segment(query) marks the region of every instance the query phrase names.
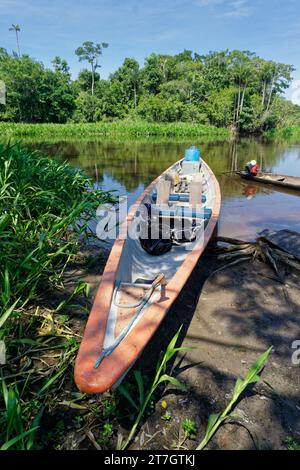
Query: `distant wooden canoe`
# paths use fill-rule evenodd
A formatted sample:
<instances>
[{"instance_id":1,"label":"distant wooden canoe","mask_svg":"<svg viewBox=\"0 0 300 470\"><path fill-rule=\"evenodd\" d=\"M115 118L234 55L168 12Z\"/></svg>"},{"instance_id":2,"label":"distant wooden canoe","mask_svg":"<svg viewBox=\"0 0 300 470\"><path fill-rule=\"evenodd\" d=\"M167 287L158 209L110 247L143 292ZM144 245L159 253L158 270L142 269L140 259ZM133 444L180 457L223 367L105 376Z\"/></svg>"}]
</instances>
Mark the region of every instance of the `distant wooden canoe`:
<instances>
[{"instance_id":1,"label":"distant wooden canoe","mask_svg":"<svg viewBox=\"0 0 300 470\"><path fill-rule=\"evenodd\" d=\"M270 173L260 173L256 176L249 175L246 171L237 172L241 177L248 180L266 184L277 186L284 188L291 189L298 191L300 191L300 177L287 176L285 175Z\"/></svg>"},{"instance_id":2,"label":"distant wooden canoe","mask_svg":"<svg viewBox=\"0 0 300 470\"><path fill-rule=\"evenodd\" d=\"M98 289L75 364L75 382L80 390L87 393L102 393L120 381L133 365L157 329L188 279L214 232L219 216L221 201L220 187L215 176L203 160L197 181L202 185L201 209L203 216L195 214L186 200L188 185L184 184L184 190L173 193L166 210L166 205L158 216L168 217L168 206L171 215L175 211L179 218L197 218L203 225L203 235L201 240L194 242L189 251L182 245L172 245L170 251L158 256L152 256L142 248L140 240L125 236L137 219L136 208L145 203L157 205L154 196L160 177L150 184L135 203L135 209L128 213L126 226L114 244L105 268L101 283ZM183 182L187 179L181 175L181 165L180 160L161 175L162 176L171 171L177 173ZM161 284L156 286L146 304L140 304L148 295L154 279ZM165 283L161 283L163 277ZM138 316L134 318L138 310Z\"/></svg>"}]
</instances>

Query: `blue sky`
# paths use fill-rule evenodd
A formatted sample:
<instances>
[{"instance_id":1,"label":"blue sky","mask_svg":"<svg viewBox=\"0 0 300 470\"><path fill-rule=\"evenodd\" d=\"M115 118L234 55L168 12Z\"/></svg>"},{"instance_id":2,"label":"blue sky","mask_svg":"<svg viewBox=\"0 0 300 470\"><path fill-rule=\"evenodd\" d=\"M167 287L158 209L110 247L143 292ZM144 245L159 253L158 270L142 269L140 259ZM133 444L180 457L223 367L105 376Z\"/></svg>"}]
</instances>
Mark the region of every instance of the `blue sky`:
<instances>
[{"instance_id":1,"label":"blue sky","mask_svg":"<svg viewBox=\"0 0 300 470\"><path fill-rule=\"evenodd\" d=\"M300 0L134 0L54 0L50 1L36 0L0 0L0 47L5 47L8 51L16 50L15 35L7 30L12 23L18 23L21 27L20 41L21 51L41 60L47 65L56 54L68 60L74 77L82 67L73 51L84 41L108 42L110 47L103 52L101 74L104 79L121 64L125 57L135 57L142 65L145 57L152 52L173 54L188 49L201 53L229 48L245 49L253 51L265 58L292 64L296 67L295 79L300 79Z\"/></svg>"}]
</instances>

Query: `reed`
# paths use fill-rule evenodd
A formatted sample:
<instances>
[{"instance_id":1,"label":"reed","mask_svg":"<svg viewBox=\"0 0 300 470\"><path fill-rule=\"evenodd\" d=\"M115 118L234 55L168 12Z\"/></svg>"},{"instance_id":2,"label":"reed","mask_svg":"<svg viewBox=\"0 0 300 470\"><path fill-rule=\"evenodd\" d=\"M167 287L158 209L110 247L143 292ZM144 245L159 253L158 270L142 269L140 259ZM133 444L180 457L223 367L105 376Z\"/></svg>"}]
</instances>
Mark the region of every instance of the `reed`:
<instances>
[{"instance_id":1,"label":"reed","mask_svg":"<svg viewBox=\"0 0 300 470\"><path fill-rule=\"evenodd\" d=\"M76 223L83 213L86 218L94 216L97 205L110 199L109 194L101 191L86 191L91 188L91 181L79 170L66 163L60 163L37 152L31 152L19 145L0 144L0 297L1 301L0 318L1 329L17 308L23 306L37 295L37 289L43 285L44 289L58 282L67 264L75 255L79 247L80 236L86 229L86 224Z\"/></svg>"},{"instance_id":2,"label":"reed","mask_svg":"<svg viewBox=\"0 0 300 470\"><path fill-rule=\"evenodd\" d=\"M11 449L28 450L36 447L35 440L43 408L53 406L59 400L55 398L55 389L59 389L68 376L68 372L78 349L77 336L67 324L61 323L59 313L66 309L76 296L83 292L88 293L88 285L83 282L77 283L72 294L68 293L52 310L47 302L49 292L61 284L62 276L69 262L74 260L84 239L88 234L88 219L94 216L99 204L113 200L110 194L99 190L94 191L90 179L81 171L66 163L61 163L36 151L32 152L18 144L14 145L0 143L0 340L5 340L7 363L2 369L0 392L0 448L4 450ZM53 400L49 402L49 393L54 394ZM47 334L41 332L46 327ZM34 361L38 361L39 366L34 365ZM41 358L45 354L47 360Z\"/></svg>"},{"instance_id":3,"label":"reed","mask_svg":"<svg viewBox=\"0 0 300 470\"><path fill-rule=\"evenodd\" d=\"M176 122L172 123L151 123L143 121L124 121L90 123L76 124L78 123L57 124L30 124L8 123L0 123L0 135L9 138L21 138L25 137L42 138L50 138L59 137L63 138L106 137L113 138L124 135L131 138L156 136L159 137L200 137L205 136L229 138L229 130L225 128L220 128L206 125Z\"/></svg>"},{"instance_id":4,"label":"reed","mask_svg":"<svg viewBox=\"0 0 300 470\"><path fill-rule=\"evenodd\" d=\"M279 141L288 141L294 143L300 143L300 126L289 126L291 127L278 128L267 131L263 134L265 138L266 138L270 140L281 142Z\"/></svg>"}]
</instances>

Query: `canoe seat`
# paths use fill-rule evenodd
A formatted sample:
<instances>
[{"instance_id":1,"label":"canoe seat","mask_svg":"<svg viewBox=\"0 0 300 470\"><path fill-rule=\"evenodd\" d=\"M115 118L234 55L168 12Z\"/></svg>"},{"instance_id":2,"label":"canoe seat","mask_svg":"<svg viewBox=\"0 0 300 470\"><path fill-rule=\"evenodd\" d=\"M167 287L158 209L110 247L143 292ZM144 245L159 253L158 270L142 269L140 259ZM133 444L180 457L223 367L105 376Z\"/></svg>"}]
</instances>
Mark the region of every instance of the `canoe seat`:
<instances>
[{"instance_id":1,"label":"canoe seat","mask_svg":"<svg viewBox=\"0 0 300 470\"><path fill-rule=\"evenodd\" d=\"M189 202L190 197L189 193L171 193L169 196L169 202ZM157 193L153 193L152 196L153 201L156 202L157 198ZM206 196L204 195L202 195L201 200L202 204L206 202Z\"/></svg>"},{"instance_id":2,"label":"canoe seat","mask_svg":"<svg viewBox=\"0 0 300 470\"><path fill-rule=\"evenodd\" d=\"M156 186L157 193L157 204L163 205L167 205L168 204L171 187L171 182L172 181L161 178L158 182Z\"/></svg>"},{"instance_id":3,"label":"canoe seat","mask_svg":"<svg viewBox=\"0 0 300 470\"><path fill-rule=\"evenodd\" d=\"M195 209L188 207L183 206L179 206L168 208L162 208L157 205L152 205L152 214L157 215L165 217L181 217L194 218L198 218L206 220L210 219L212 214L212 210L208 208L199 209Z\"/></svg>"},{"instance_id":4,"label":"canoe seat","mask_svg":"<svg viewBox=\"0 0 300 470\"><path fill-rule=\"evenodd\" d=\"M210 218L212 214L212 210L208 208L198 209L191 208L189 207L180 206L178 207L177 208L177 215L179 216L186 217L199 218L207 220L210 219Z\"/></svg>"}]
</instances>

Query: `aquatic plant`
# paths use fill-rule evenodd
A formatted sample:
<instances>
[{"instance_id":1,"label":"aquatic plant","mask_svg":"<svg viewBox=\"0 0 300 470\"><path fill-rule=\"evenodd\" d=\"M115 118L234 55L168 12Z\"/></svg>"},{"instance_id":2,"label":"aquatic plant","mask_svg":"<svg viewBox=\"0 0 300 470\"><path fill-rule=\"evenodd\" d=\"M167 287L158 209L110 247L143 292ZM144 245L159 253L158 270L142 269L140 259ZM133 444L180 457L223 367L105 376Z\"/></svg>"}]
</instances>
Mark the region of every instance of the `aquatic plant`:
<instances>
[{"instance_id":1,"label":"aquatic plant","mask_svg":"<svg viewBox=\"0 0 300 470\"><path fill-rule=\"evenodd\" d=\"M282 141L288 141L294 143L300 143L300 126L298 125L296 126L292 126L273 129L264 132L263 136L270 140L281 142Z\"/></svg>"},{"instance_id":2,"label":"aquatic plant","mask_svg":"<svg viewBox=\"0 0 300 470\"><path fill-rule=\"evenodd\" d=\"M29 137L50 138L57 136L64 138L70 137L81 138L89 136L94 138L101 137L109 137L113 138L121 135L129 137L149 136L168 137L183 137L220 136L224 138L229 138L230 134L228 129L201 124L176 122L172 123L151 123L143 121L128 121L124 120L122 121L90 123L46 124L38 124L0 123L0 132L2 137L13 138Z\"/></svg>"}]
</instances>

